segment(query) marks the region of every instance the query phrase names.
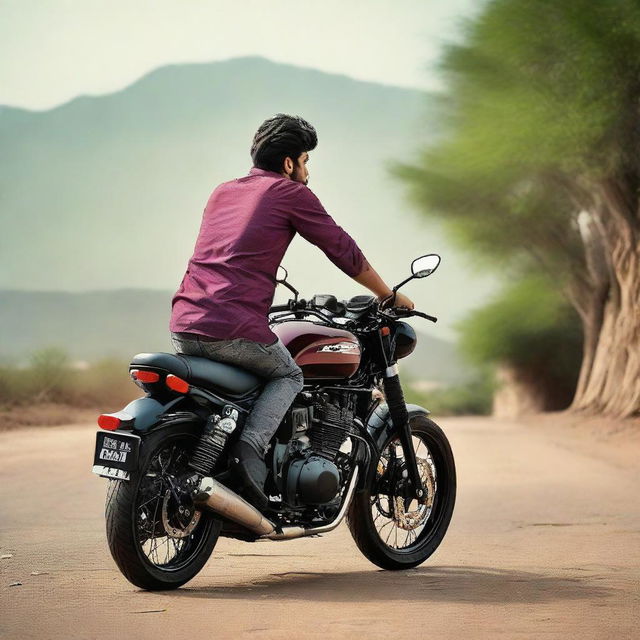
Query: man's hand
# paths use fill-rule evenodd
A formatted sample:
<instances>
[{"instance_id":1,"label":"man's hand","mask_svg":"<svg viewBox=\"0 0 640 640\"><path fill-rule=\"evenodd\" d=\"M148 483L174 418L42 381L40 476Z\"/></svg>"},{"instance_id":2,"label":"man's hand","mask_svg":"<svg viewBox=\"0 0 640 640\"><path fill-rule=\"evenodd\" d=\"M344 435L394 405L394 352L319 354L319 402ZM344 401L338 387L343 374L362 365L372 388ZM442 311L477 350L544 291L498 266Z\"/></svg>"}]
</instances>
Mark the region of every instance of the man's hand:
<instances>
[{"instance_id":1,"label":"man's hand","mask_svg":"<svg viewBox=\"0 0 640 640\"><path fill-rule=\"evenodd\" d=\"M395 301L393 301L393 297L388 298L382 308L388 308L392 305L398 307L405 307L410 309L414 309L415 307L414 303L406 296L401 293L397 292L395 297ZM380 301L386 297L384 296L377 298Z\"/></svg>"},{"instance_id":2,"label":"man's hand","mask_svg":"<svg viewBox=\"0 0 640 640\"><path fill-rule=\"evenodd\" d=\"M390 299L386 301L383 308L388 307L391 303L393 298L391 289L380 277L367 260L365 260L365 267L362 272L352 278L357 282L365 286L377 296L378 302L382 302L387 296L391 295ZM399 306L406 307L410 309L414 309L414 303L407 297L398 292L396 295L394 306Z\"/></svg>"},{"instance_id":3,"label":"man's hand","mask_svg":"<svg viewBox=\"0 0 640 640\"><path fill-rule=\"evenodd\" d=\"M415 305L414 305L413 301L406 296L401 293L396 293L395 305L393 306L405 307L410 309L414 309Z\"/></svg>"}]
</instances>

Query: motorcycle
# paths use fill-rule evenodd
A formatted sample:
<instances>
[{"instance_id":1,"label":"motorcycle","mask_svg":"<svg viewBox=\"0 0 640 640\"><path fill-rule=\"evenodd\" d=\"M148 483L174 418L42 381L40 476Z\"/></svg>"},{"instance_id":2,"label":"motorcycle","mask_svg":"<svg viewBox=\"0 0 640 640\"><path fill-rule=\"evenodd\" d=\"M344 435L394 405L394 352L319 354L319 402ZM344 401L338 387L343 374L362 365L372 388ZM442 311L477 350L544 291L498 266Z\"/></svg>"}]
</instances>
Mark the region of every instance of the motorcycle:
<instances>
[{"instance_id":1,"label":"motorcycle","mask_svg":"<svg viewBox=\"0 0 640 640\"><path fill-rule=\"evenodd\" d=\"M304 372L304 386L282 420L265 455L269 471L264 490L270 501L262 512L242 498L242 489L229 452L265 382L245 369L201 357L168 353L139 353L129 364L130 377L146 393L119 411L98 417L93 473L109 479L105 510L108 546L119 569L132 584L147 590L176 589L191 579L205 566L220 536L252 542L260 540L285 540L328 533L345 519L358 548L373 563L387 570L407 569L421 564L440 546L451 519L456 495L456 473L453 454L446 436L424 407L405 403L396 361L411 354L418 343L414 329L403 320L414 315L434 322L438 319L416 310L394 306L396 291L411 280L428 276L439 266L440 257L433 253L413 260L410 276L394 287L386 300L363 294L341 302L333 295L316 295L305 301L283 275L276 280L295 295L286 304L270 306L269 323Z\"/></svg>"}]
</instances>

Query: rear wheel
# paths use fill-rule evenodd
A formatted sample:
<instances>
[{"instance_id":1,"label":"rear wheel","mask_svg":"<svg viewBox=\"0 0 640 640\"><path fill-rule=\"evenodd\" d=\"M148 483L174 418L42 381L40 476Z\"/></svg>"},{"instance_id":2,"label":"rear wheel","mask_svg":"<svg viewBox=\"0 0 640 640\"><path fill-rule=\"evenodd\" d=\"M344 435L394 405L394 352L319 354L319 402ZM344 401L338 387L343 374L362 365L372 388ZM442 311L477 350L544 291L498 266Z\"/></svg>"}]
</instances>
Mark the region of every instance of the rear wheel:
<instances>
[{"instance_id":1,"label":"rear wheel","mask_svg":"<svg viewBox=\"0 0 640 640\"><path fill-rule=\"evenodd\" d=\"M448 441L444 433L434 422L422 415L417 415L410 418L412 441L423 485L426 490L426 498L419 502L412 495L401 445L397 435L392 435L383 443L372 485L354 497L348 513L348 526L358 547L371 562L385 569L405 569L414 567L425 561L439 546L445 534L452 516L456 493L456 476L454 458Z\"/></svg>"},{"instance_id":2,"label":"rear wheel","mask_svg":"<svg viewBox=\"0 0 640 640\"><path fill-rule=\"evenodd\" d=\"M150 590L175 589L193 578L207 562L219 537L221 522L212 513L196 510L190 497L188 479L194 475L187 465L189 456L199 437L200 427L186 424L163 428L142 440L138 471L131 474L131 481L110 480L105 507L108 545L114 560L125 577L136 586Z\"/></svg>"}]
</instances>

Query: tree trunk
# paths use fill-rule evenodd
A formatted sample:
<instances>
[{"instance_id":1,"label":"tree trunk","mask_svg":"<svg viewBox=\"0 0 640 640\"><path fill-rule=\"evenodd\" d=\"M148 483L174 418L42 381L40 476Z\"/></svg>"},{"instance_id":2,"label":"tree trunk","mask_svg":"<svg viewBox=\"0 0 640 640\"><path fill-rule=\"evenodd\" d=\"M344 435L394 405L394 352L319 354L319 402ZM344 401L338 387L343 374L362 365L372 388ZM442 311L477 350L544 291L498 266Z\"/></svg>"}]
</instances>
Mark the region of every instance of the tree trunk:
<instances>
[{"instance_id":1,"label":"tree trunk","mask_svg":"<svg viewBox=\"0 0 640 640\"><path fill-rule=\"evenodd\" d=\"M580 372L573 402L571 408L576 408L588 386L597 349L604 317L604 309L610 286L610 276L604 240L594 217L584 210L578 216L576 220L584 251L582 264L578 263L574 275L566 290L567 296L581 318L583 333L583 354Z\"/></svg>"},{"instance_id":2,"label":"tree trunk","mask_svg":"<svg viewBox=\"0 0 640 640\"><path fill-rule=\"evenodd\" d=\"M589 341L580 375L580 380L572 408L617 417L628 417L640 414L640 238L637 211L624 196L624 192L618 183L609 182L603 186L602 193L604 206L597 217L606 249L606 257L610 270L610 280L607 298L602 311L602 322L596 341L595 334L596 321L591 327L583 318L585 329L585 342ZM592 356L586 353L596 345Z\"/></svg>"},{"instance_id":3,"label":"tree trunk","mask_svg":"<svg viewBox=\"0 0 640 640\"><path fill-rule=\"evenodd\" d=\"M589 385L598 346L604 314L604 307L599 298L588 298L589 305L582 305L588 307L579 313L582 321L583 335L583 352L581 366L577 386L571 408L576 409L581 408L584 396Z\"/></svg>"}]
</instances>

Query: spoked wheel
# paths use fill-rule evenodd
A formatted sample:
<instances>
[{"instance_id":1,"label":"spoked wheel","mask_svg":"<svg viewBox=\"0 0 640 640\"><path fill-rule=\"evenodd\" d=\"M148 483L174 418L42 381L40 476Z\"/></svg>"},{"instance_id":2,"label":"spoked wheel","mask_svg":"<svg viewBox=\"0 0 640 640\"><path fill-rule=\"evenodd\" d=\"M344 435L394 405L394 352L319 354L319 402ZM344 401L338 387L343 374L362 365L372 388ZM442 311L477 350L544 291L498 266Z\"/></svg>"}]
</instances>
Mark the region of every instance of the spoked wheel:
<instances>
[{"instance_id":1,"label":"spoked wheel","mask_svg":"<svg viewBox=\"0 0 640 640\"><path fill-rule=\"evenodd\" d=\"M143 440L138 471L129 481L111 480L106 502L107 538L112 555L125 577L136 586L151 590L176 589L195 576L207 561L218 539L221 523L213 514L196 510L190 496L191 480L193 476L187 465L189 455L198 437L198 428L182 425L152 433Z\"/></svg>"},{"instance_id":2,"label":"spoked wheel","mask_svg":"<svg viewBox=\"0 0 640 640\"><path fill-rule=\"evenodd\" d=\"M446 436L434 422L422 415L415 415L410 420L413 447L416 454L418 469L427 495L422 501L413 498L400 440L394 435L387 439L382 445L374 479L371 486L354 498L348 514L348 524L356 543L365 556L375 564L386 569L407 569L421 564L437 549L447 530L454 507L456 491L456 475L453 455Z\"/></svg>"}]
</instances>

